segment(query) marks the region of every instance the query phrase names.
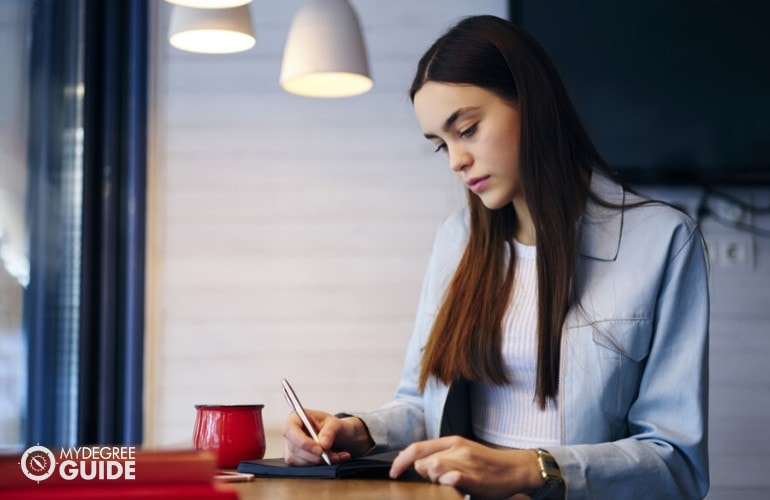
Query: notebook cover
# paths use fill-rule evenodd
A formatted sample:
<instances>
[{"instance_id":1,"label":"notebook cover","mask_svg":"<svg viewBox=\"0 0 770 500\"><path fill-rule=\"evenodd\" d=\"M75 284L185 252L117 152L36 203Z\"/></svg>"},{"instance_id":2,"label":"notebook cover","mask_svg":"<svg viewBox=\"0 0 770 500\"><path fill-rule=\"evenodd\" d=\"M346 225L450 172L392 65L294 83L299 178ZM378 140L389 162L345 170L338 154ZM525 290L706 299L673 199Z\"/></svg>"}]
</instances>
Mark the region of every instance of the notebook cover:
<instances>
[{"instance_id":1,"label":"notebook cover","mask_svg":"<svg viewBox=\"0 0 770 500\"><path fill-rule=\"evenodd\" d=\"M283 458L276 458L242 461L237 468L238 472L248 473L260 477L291 477L314 478L355 478L378 479L389 479L389 471L398 451L390 451L353 459L338 464L328 465L324 464L307 466L295 466L287 465ZM405 474L404 479L415 480L414 474Z\"/></svg>"}]
</instances>

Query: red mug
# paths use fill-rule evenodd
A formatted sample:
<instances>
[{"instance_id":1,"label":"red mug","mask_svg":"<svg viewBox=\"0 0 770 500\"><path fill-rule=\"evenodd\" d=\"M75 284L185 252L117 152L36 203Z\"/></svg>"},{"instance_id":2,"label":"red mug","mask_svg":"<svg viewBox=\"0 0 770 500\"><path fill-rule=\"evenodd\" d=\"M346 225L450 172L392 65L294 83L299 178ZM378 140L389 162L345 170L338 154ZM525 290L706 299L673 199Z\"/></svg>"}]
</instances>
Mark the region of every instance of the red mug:
<instances>
[{"instance_id":1,"label":"red mug","mask_svg":"<svg viewBox=\"0 0 770 500\"><path fill-rule=\"evenodd\" d=\"M241 460L252 460L264 458L266 443L262 415L263 404L254 405L194 405L197 411L193 437L193 443L196 449L203 450L211 450L217 453L217 468L236 468Z\"/></svg>"}]
</instances>

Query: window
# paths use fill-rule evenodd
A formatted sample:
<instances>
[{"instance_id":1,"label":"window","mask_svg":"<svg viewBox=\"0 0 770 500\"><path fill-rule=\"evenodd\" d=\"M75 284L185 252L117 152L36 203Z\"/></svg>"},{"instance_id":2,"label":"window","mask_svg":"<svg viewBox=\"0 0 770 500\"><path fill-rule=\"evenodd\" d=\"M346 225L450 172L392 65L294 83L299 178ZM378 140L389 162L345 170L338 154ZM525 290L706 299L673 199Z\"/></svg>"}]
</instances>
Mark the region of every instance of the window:
<instances>
[{"instance_id":1,"label":"window","mask_svg":"<svg viewBox=\"0 0 770 500\"><path fill-rule=\"evenodd\" d=\"M0 451L20 448L23 438L22 430L26 363L22 326L24 287L29 283L28 228L25 212L28 179L26 158L27 152L27 59L26 43L32 3L25 0L7 0L0 3L0 67Z\"/></svg>"},{"instance_id":2,"label":"window","mask_svg":"<svg viewBox=\"0 0 770 500\"><path fill-rule=\"evenodd\" d=\"M144 268L144 180L146 160L147 0L108 2L97 0L5 0L0 3L0 39L2 43L0 85L0 303L0 448L11 450L38 443L49 446L72 446L84 444L135 444L141 441Z\"/></svg>"}]
</instances>

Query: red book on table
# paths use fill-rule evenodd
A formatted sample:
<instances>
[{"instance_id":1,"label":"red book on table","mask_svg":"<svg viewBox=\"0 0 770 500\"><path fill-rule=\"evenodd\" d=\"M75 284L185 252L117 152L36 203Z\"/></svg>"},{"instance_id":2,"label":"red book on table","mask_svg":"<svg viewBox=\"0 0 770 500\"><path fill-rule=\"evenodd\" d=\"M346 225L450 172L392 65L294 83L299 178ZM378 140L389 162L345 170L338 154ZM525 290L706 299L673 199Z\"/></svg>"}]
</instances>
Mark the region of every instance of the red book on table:
<instances>
[{"instance_id":1,"label":"red book on table","mask_svg":"<svg viewBox=\"0 0 770 500\"><path fill-rule=\"evenodd\" d=\"M0 455L0 498L5 500L16 499L44 499L71 500L87 498L124 499L139 498L148 500L174 498L197 499L237 499L237 493L214 483L214 476L217 471L215 457L212 453L188 450L158 451L136 450L131 460L113 460L110 479L107 463L97 464L98 460L63 460L58 450L52 450L54 465L45 464L51 474L47 478L37 481L26 476L22 467L23 455ZM134 469L120 477L115 476L122 471L121 467ZM91 480L84 478L81 467L87 477L94 476Z\"/></svg>"}]
</instances>

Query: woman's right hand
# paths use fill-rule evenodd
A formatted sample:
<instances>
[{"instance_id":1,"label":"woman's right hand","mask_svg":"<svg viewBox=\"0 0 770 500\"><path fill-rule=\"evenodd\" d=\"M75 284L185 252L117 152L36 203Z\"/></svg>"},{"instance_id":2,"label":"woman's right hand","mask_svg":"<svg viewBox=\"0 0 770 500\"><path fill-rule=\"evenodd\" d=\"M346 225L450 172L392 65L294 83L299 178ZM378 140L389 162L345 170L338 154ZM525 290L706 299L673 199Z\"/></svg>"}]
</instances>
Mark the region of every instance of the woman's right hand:
<instances>
[{"instance_id":1,"label":"woman's right hand","mask_svg":"<svg viewBox=\"0 0 770 500\"><path fill-rule=\"evenodd\" d=\"M309 465L321 463L322 459L321 455L323 451L327 452L332 463L342 462L350 459L351 454L356 455L365 453L373 444L367 429L361 420L355 417L338 418L326 412L306 409L307 416L317 430L320 445L313 440L307 433L299 417L295 412L291 412L283 427L283 435L285 439L284 459L288 465Z\"/></svg>"}]
</instances>

